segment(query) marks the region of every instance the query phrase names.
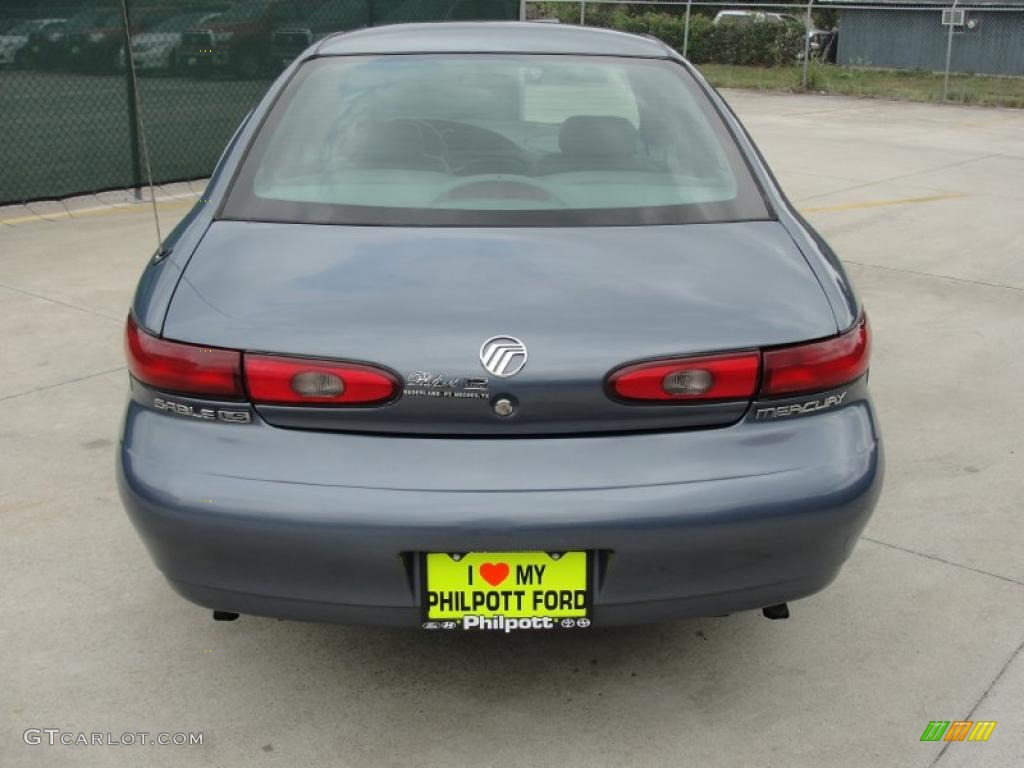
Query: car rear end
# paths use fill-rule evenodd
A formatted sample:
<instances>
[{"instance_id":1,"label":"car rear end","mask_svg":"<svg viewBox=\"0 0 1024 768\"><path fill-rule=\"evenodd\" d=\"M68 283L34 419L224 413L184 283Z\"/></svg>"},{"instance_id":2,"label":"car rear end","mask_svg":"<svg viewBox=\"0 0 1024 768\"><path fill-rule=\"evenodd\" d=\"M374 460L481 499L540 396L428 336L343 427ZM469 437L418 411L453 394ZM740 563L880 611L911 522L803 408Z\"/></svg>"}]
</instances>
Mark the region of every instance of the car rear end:
<instances>
[{"instance_id":1,"label":"car rear end","mask_svg":"<svg viewBox=\"0 0 1024 768\"><path fill-rule=\"evenodd\" d=\"M123 21L120 12L97 13L91 24L83 25L68 32L66 43L64 64L73 70L82 71L113 71L118 67L124 38ZM150 20L150 14L139 13L132 17L133 33L142 31L146 22Z\"/></svg>"},{"instance_id":2,"label":"car rear end","mask_svg":"<svg viewBox=\"0 0 1024 768\"><path fill-rule=\"evenodd\" d=\"M64 49L63 64L73 70L82 71L88 71L96 68L99 59L95 55L98 47L104 43L111 28L87 27L70 31L67 36Z\"/></svg>"},{"instance_id":3,"label":"car rear end","mask_svg":"<svg viewBox=\"0 0 1024 768\"><path fill-rule=\"evenodd\" d=\"M314 31L308 27L298 26L290 26L274 31L271 41L271 60L282 69L287 66L293 61L307 48L314 42Z\"/></svg>"},{"instance_id":4,"label":"car rear end","mask_svg":"<svg viewBox=\"0 0 1024 768\"><path fill-rule=\"evenodd\" d=\"M187 32L183 37L180 59L185 70L202 77L217 72L231 72L242 78L255 78L275 59L271 50L274 29L296 25L316 7L317 0L252 0L252 2L236 3L211 21Z\"/></svg>"},{"instance_id":5,"label":"car rear end","mask_svg":"<svg viewBox=\"0 0 1024 768\"><path fill-rule=\"evenodd\" d=\"M25 51L27 65L45 69L54 69L63 65L66 55L66 42L69 31L73 26L74 19L56 21L30 33Z\"/></svg>"},{"instance_id":6,"label":"car rear end","mask_svg":"<svg viewBox=\"0 0 1024 768\"><path fill-rule=\"evenodd\" d=\"M179 227L143 276L125 335L132 384L118 461L121 497L157 563L178 593L214 610L305 619L496 630L648 621L776 606L822 589L836 576L873 509L882 477L881 444L866 383L870 349L869 325L833 254L789 209L727 107L686 65L649 40L601 33L506 25L449 25L443 50L366 51L381 32L354 34L293 67L228 148L208 196L223 202L199 206ZM482 38L497 46L505 34L514 53L476 54Z\"/></svg>"},{"instance_id":7,"label":"car rear end","mask_svg":"<svg viewBox=\"0 0 1024 768\"><path fill-rule=\"evenodd\" d=\"M311 45L334 33L364 28L386 20L388 14L396 4L397 0L382 1L358 0L329 0L314 9L305 20L280 27L274 31L271 41L271 60L282 68L286 67Z\"/></svg>"},{"instance_id":8,"label":"car rear end","mask_svg":"<svg viewBox=\"0 0 1024 768\"><path fill-rule=\"evenodd\" d=\"M267 43L265 26L269 11L267 0L260 0L249 5L236 4L217 17L183 33L178 60L182 70L195 76L206 77L216 73L240 72L244 58L255 62L255 66L249 65L249 75L258 72Z\"/></svg>"},{"instance_id":9,"label":"car rear end","mask_svg":"<svg viewBox=\"0 0 1024 768\"><path fill-rule=\"evenodd\" d=\"M197 75L210 75L217 67L226 67L230 59L222 52L219 57L215 55L214 49L215 43L215 30L203 27L186 30L182 35L182 40L179 52L179 63L182 70Z\"/></svg>"}]
</instances>

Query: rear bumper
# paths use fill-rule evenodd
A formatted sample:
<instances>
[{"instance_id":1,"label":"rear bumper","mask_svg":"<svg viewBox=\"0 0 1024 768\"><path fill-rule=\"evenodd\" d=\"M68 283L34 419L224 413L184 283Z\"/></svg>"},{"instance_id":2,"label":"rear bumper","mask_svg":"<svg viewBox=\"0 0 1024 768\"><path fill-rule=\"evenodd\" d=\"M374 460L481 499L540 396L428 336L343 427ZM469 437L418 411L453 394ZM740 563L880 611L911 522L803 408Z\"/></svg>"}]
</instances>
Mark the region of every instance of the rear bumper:
<instances>
[{"instance_id":1,"label":"rear bumper","mask_svg":"<svg viewBox=\"0 0 1024 768\"><path fill-rule=\"evenodd\" d=\"M309 44L300 46L276 44L271 46L270 58L273 62L284 65L289 64L300 55L301 55Z\"/></svg>"},{"instance_id":2,"label":"rear bumper","mask_svg":"<svg viewBox=\"0 0 1024 768\"><path fill-rule=\"evenodd\" d=\"M174 52L172 46L133 52L133 61L136 69L140 71L169 70L173 59ZM126 64L126 59L123 50L119 56L119 62L122 69Z\"/></svg>"},{"instance_id":3,"label":"rear bumper","mask_svg":"<svg viewBox=\"0 0 1024 768\"><path fill-rule=\"evenodd\" d=\"M194 421L152 411L134 400L129 403L118 460L119 487L127 510L159 567L180 594L201 605L220 610L306 620L412 625L421 621L416 552L599 549L593 618L599 624L652 621L757 608L810 595L834 579L871 514L881 486L883 456L870 402L860 385L842 408L797 418L755 422L751 417L729 428L685 432L572 438L486 440L409 438L306 432L269 427L258 419L246 425Z\"/></svg>"},{"instance_id":4,"label":"rear bumper","mask_svg":"<svg viewBox=\"0 0 1024 768\"><path fill-rule=\"evenodd\" d=\"M78 41L67 45L65 64L73 69L77 66L86 67L96 67L103 66L113 69L117 60L117 52L119 41L114 43L107 41L96 43L88 41Z\"/></svg>"}]
</instances>

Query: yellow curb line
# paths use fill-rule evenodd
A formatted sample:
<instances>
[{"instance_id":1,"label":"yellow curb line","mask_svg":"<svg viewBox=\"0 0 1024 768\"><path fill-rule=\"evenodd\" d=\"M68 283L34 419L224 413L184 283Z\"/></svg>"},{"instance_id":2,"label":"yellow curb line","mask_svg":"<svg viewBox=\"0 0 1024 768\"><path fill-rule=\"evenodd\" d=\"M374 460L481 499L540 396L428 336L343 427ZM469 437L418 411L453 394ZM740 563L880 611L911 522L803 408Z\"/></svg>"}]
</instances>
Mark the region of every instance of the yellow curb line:
<instances>
[{"instance_id":1,"label":"yellow curb line","mask_svg":"<svg viewBox=\"0 0 1024 768\"><path fill-rule=\"evenodd\" d=\"M0 219L0 224L5 224L13 226L20 224L41 221L55 221L82 217L106 215L136 211L152 212L152 204L148 201L116 203L108 205L84 208L73 211L63 211L4 219ZM184 206L192 206L201 198L199 194L188 193L157 199L157 209L177 208Z\"/></svg>"},{"instance_id":2,"label":"yellow curb line","mask_svg":"<svg viewBox=\"0 0 1024 768\"><path fill-rule=\"evenodd\" d=\"M960 193L947 193L934 195L894 199L845 203L829 206L825 206L800 209L802 213L836 212L861 209L865 209L897 205L921 203L965 197L967 195Z\"/></svg>"}]
</instances>

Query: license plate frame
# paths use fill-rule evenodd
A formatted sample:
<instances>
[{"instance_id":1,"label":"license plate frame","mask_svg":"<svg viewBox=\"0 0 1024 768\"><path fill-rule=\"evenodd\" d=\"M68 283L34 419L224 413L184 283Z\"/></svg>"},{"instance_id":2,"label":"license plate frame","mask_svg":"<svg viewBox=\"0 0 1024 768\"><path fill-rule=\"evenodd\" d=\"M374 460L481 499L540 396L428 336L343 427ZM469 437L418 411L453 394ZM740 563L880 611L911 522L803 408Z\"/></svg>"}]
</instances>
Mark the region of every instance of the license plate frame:
<instances>
[{"instance_id":1,"label":"license plate frame","mask_svg":"<svg viewBox=\"0 0 1024 768\"><path fill-rule=\"evenodd\" d=\"M475 629L501 631L587 628L592 622L594 591L594 552L589 550L542 551L538 550L495 551L483 549L460 553L423 552L419 554L418 565L422 628L429 630ZM431 593L447 594L451 601L438 610L439 597ZM540 583L522 584L527 572L540 579ZM542 593L540 610L534 609L534 593ZM543 579L553 574L551 586L544 588ZM500 594L496 608L489 594ZM491 601L491 606L478 604L481 599ZM467 576L455 575L467 567ZM480 566L493 566L489 573ZM504 579L500 568L507 565ZM559 604L553 609L544 606L549 605ZM545 566L539 574L537 566ZM475 597L482 592L486 597Z\"/></svg>"}]
</instances>

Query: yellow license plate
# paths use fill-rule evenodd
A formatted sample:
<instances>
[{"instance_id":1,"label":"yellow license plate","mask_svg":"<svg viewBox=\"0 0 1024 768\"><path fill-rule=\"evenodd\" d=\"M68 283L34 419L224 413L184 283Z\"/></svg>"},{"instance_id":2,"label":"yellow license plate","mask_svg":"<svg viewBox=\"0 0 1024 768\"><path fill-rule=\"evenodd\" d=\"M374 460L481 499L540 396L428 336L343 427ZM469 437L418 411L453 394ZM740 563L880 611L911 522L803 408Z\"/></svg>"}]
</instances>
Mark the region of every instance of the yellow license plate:
<instances>
[{"instance_id":1,"label":"yellow license plate","mask_svg":"<svg viewBox=\"0 0 1024 768\"><path fill-rule=\"evenodd\" d=\"M589 559L585 551L558 553L530 552L446 554L430 553L425 556L424 600L426 628L494 629L498 630L588 626L589 584Z\"/></svg>"}]
</instances>

